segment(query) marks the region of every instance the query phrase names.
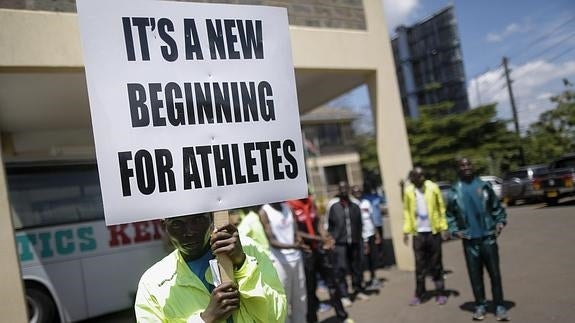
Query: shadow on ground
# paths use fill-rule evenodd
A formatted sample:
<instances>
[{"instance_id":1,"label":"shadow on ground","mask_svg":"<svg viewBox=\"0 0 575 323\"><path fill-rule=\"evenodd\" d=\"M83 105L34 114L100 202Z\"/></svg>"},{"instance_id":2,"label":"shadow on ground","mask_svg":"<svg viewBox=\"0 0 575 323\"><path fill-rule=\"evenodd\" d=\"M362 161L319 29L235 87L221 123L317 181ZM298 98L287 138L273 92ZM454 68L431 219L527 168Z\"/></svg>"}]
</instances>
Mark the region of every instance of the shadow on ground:
<instances>
[{"instance_id":1,"label":"shadow on ground","mask_svg":"<svg viewBox=\"0 0 575 323\"><path fill-rule=\"evenodd\" d=\"M330 317L326 319L319 321L321 323L340 323L340 319L339 321L336 316L331 316L333 317Z\"/></svg>"},{"instance_id":2,"label":"shadow on ground","mask_svg":"<svg viewBox=\"0 0 575 323\"><path fill-rule=\"evenodd\" d=\"M538 207L537 208L537 209L552 208L557 208L573 206L575 205L575 198L571 198L567 199L562 200L564 201L559 201L559 203L555 205L550 205L544 204Z\"/></svg>"}]
</instances>

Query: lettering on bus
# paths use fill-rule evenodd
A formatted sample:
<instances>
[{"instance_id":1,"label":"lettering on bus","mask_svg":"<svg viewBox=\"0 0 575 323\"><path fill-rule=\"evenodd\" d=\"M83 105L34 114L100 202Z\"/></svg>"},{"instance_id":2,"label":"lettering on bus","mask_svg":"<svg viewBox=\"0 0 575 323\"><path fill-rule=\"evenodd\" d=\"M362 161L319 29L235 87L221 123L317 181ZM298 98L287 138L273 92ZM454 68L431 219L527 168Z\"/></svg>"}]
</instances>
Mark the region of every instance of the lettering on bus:
<instances>
[{"instance_id":1,"label":"lettering on bus","mask_svg":"<svg viewBox=\"0 0 575 323\"><path fill-rule=\"evenodd\" d=\"M92 227L87 226L73 229L67 229L48 231L33 233L28 233L16 236L16 241L18 246L20 262L35 260L35 256L43 259L58 256L63 256L70 255L77 251L84 252L95 250L97 248L97 244ZM35 248L37 253L33 252Z\"/></svg>"},{"instance_id":2,"label":"lettering on bus","mask_svg":"<svg viewBox=\"0 0 575 323\"><path fill-rule=\"evenodd\" d=\"M141 243L158 240L162 238L163 229L161 220L154 220L152 221L145 221L116 225L108 226L109 238L109 247L117 247Z\"/></svg>"}]
</instances>

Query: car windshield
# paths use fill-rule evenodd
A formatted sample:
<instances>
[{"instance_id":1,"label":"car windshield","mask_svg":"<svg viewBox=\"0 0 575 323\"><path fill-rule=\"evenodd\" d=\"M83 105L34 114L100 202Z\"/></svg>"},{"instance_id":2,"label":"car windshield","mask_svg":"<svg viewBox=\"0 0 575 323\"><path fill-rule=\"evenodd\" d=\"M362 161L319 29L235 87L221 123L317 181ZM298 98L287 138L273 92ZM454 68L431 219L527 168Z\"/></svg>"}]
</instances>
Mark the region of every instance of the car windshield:
<instances>
[{"instance_id":1,"label":"car windshield","mask_svg":"<svg viewBox=\"0 0 575 323\"><path fill-rule=\"evenodd\" d=\"M518 170L520 171L515 171L507 173L505 177L506 181L507 180L515 178L527 178L528 176L528 171L526 170Z\"/></svg>"},{"instance_id":2,"label":"car windshield","mask_svg":"<svg viewBox=\"0 0 575 323\"><path fill-rule=\"evenodd\" d=\"M571 159L567 159L561 160L557 162L556 163L554 168L564 168L575 167L575 158L569 158Z\"/></svg>"},{"instance_id":3,"label":"car windshield","mask_svg":"<svg viewBox=\"0 0 575 323\"><path fill-rule=\"evenodd\" d=\"M546 173L548 169L544 166L545 167L534 168L533 171L533 175L540 175Z\"/></svg>"}]
</instances>

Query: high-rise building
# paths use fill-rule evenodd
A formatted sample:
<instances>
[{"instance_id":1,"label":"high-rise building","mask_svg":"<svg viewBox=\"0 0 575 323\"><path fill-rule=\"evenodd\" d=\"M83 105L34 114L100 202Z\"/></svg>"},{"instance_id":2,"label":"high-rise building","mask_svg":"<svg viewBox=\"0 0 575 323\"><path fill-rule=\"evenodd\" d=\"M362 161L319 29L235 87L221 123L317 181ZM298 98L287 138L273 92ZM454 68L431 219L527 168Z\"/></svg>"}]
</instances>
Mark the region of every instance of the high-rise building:
<instances>
[{"instance_id":1,"label":"high-rise building","mask_svg":"<svg viewBox=\"0 0 575 323\"><path fill-rule=\"evenodd\" d=\"M398 27L392 39L392 46L403 108L405 116L418 118L421 106L440 103L448 101L454 103L448 113L462 112L469 109L464 70L454 6L448 6L409 27L403 26Z\"/></svg>"}]
</instances>

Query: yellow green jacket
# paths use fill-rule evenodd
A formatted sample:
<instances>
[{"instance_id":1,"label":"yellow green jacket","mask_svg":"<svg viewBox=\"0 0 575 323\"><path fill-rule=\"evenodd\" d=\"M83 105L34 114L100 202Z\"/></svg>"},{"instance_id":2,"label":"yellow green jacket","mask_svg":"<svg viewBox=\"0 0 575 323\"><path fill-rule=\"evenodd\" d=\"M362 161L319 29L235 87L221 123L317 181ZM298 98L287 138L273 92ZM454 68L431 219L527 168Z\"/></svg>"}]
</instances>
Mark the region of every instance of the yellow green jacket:
<instances>
[{"instance_id":1,"label":"yellow green jacket","mask_svg":"<svg viewBox=\"0 0 575 323\"><path fill-rule=\"evenodd\" d=\"M246 236L250 238L267 252L269 253L270 249L269 242L262 224L261 223L259 216L256 212L251 211L243 217L240 223L237 227L240 236Z\"/></svg>"},{"instance_id":2,"label":"yellow green jacket","mask_svg":"<svg viewBox=\"0 0 575 323\"><path fill-rule=\"evenodd\" d=\"M438 185L427 179L423 184L425 188L424 196L426 203L433 234L441 232L448 229L445 213L446 211L441 192ZM405 188L404 195L404 221L403 232L410 234L417 234L416 200L415 189L415 185L411 184Z\"/></svg>"},{"instance_id":3,"label":"yellow green jacket","mask_svg":"<svg viewBox=\"0 0 575 323\"><path fill-rule=\"evenodd\" d=\"M203 322L200 315L210 302L211 295L199 278L191 271L179 252L176 250L148 269L141 278L138 287L135 304L135 311L137 322ZM287 310L287 302L284 289L269 257L249 239L241 238L243 248L246 258L242 267L234 271L234 277L237 283L240 294L240 307L233 315L233 323L256 322L284 322ZM211 270L207 269L206 274L206 281L213 282Z\"/></svg>"}]
</instances>

